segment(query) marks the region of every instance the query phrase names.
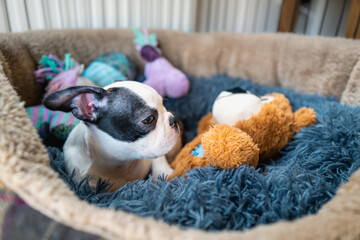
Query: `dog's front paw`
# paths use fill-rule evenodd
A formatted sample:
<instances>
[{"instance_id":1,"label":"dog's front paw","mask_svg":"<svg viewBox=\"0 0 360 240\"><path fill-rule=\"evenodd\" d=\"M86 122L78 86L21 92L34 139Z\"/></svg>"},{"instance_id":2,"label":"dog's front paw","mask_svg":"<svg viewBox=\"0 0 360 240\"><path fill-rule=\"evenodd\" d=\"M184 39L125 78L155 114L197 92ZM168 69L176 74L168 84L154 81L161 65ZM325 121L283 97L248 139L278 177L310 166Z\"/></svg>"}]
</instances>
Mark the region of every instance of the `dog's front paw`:
<instances>
[{"instance_id":1,"label":"dog's front paw","mask_svg":"<svg viewBox=\"0 0 360 240\"><path fill-rule=\"evenodd\" d=\"M164 176L165 177L170 176L174 171L169 165L165 157L163 156L164 157L160 157L152 161L152 180L155 181L159 178L158 177Z\"/></svg>"}]
</instances>

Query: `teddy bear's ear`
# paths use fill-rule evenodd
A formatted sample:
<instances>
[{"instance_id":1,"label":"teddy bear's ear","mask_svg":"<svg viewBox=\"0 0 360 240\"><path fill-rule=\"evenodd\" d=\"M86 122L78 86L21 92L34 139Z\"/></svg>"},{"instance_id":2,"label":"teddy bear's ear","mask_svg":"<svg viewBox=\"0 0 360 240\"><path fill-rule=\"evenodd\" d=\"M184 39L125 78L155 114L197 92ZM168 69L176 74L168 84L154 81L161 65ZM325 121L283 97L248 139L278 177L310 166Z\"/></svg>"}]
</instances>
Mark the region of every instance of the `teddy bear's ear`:
<instances>
[{"instance_id":1,"label":"teddy bear's ear","mask_svg":"<svg viewBox=\"0 0 360 240\"><path fill-rule=\"evenodd\" d=\"M233 88L225 90L225 91L230 92L234 94L245 93L246 93L248 92L243 89L239 87L234 87L236 88Z\"/></svg>"}]
</instances>

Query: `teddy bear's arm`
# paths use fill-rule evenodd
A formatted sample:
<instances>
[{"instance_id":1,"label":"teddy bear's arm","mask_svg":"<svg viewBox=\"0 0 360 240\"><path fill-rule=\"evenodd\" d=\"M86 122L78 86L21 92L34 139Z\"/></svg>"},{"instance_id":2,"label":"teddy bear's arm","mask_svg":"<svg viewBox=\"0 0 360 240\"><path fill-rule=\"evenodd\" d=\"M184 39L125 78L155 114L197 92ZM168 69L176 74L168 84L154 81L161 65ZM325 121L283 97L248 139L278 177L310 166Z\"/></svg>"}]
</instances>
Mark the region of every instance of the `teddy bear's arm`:
<instances>
[{"instance_id":1,"label":"teddy bear's arm","mask_svg":"<svg viewBox=\"0 0 360 240\"><path fill-rule=\"evenodd\" d=\"M173 174L169 176L167 180L184 175L187 171L197 167L203 167L209 165L204 156L194 156L192 153L194 149L198 147L201 143L202 135L199 135L190 142L183 147L183 148L177 156L175 160L171 163L171 166L174 170Z\"/></svg>"},{"instance_id":2,"label":"teddy bear's arm","mask_svg":"<svg viewBox=\"0 0 360 240\"><path fill-rule=\"evenodd\" d=\"M208 113L206 116L202 117L198 124L197 134L199 135L209 130L211 126L216 124L215 119L214 121L212 113Z\"/></svg>"}]
</instances>

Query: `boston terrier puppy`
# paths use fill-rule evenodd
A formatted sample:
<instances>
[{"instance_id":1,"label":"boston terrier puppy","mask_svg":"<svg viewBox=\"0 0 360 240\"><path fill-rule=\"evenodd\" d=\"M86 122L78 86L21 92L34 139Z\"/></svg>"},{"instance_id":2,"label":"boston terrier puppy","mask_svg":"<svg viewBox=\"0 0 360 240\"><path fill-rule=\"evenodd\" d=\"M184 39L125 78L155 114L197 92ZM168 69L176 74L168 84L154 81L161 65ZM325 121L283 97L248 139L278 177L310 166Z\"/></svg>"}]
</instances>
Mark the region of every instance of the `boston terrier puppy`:
<instances>
[{"instance_id":1,"label":"boston terrier puppy","mask_svg":"<svg viewBox=\"0 0 360 240\"><path fill-rule=\"evenodd\" d=\"M72 130L64 146L64 154L67 171L71 174L75 169L75 179L79 181L87 175L93 175L90 185L94 188L98 179L108 179L113 184L110 190L114 191L126 183L145 178L151 170L153 179L161 175L170 175L173 171L169 165L165 155L170 152L179 151L181 146L180 127L173 114L167 111L163 105L163 99L154 89L144 84L133 81L118 81L103 88L91 86L76 86L52 94L45 98L44 105L51 110L58 110L66 112L72 111L73 115L82 121Z\"/></svg>"}]
</instances>

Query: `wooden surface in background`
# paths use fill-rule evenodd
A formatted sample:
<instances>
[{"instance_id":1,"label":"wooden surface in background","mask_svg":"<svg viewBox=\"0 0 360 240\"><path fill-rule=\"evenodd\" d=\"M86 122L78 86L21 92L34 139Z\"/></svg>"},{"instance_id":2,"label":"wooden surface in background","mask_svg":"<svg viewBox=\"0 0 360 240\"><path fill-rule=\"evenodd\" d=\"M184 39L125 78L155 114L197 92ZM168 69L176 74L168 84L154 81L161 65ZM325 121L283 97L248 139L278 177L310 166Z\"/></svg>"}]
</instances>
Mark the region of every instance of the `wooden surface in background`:
<instances>
[{"instance_id":1,"label":"wooden surface in background","mask_svg":"<svg viewBox=\"0 0 360 240\"><path fill-rule=\"evenodd\" d=\"M360 16L360 0L352 0L350 7L350 10L348 19L345 33L345 37L349 38L353 38L360 39L360 28L359 24Z\"/></svg>"},{"instance_id":2,"label":"wooden surface in background","mask_svg":"<svg viewBox=\"0 0 360 240\"><path fill-rule=\"evenodd\" d=\"M299 7L301 3L301 0L283 0L280 17L278 28L279 33L280 32L294 32L295 27L298 14Z\"/></svg>"}]
</instances>

